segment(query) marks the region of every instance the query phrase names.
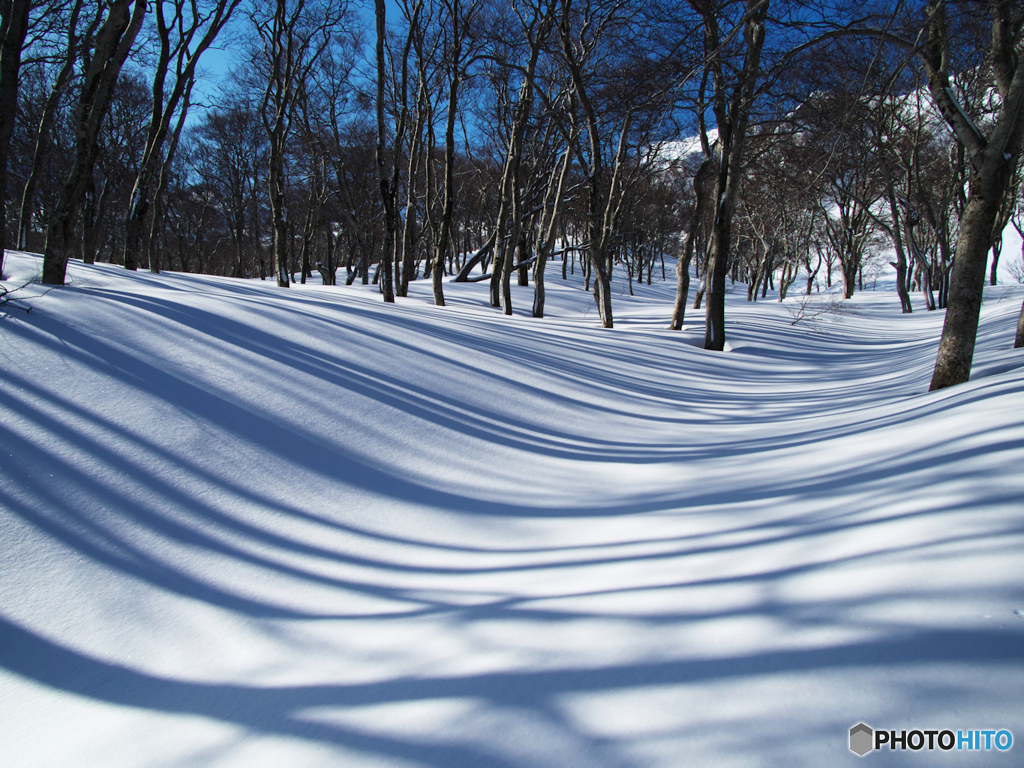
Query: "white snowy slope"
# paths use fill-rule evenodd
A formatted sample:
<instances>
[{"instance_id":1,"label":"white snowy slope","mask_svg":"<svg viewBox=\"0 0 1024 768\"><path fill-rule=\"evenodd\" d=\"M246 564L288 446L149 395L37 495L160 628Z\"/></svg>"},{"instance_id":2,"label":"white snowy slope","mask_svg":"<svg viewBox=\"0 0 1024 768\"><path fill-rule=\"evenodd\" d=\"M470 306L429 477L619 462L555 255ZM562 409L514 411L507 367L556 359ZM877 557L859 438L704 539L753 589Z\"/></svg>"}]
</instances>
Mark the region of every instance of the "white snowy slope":
<instances>
[{"instance_id":1,"label":"white snowy slope","mask_svg":"<svg viewBox=\"0 0 1024 768\"><path fill-rule=\"evenodd\" d=\"M532 289L515 289L516 317L487 308L485 284L447 284L449 307L433 308L424 282L390 307L370 288L276 287L266 283L73 264L66 289L27 285L0 313L0 766L430 766L776 766L788 768L861 765L847 747L848 728L861 721L885 729L1010 729L1016 741L1009 752L873 752L872 765L1021 765L1024 734L1024 352L1010 349L1024 288L999 286L987 292L973 381L928 395L941 314L901 316L893 293L861 293L836 314L813 302L794 326L801 298L747 304L741 285L728 301L729 352L705 353L697 315L680 334L667 331L672 282L615 297L616 329L600 330L589 295L549 271L549 319L527 318ZM9 254L4 286L18 287L40 271L38 257Z\"/></svg>"}]
</instances>

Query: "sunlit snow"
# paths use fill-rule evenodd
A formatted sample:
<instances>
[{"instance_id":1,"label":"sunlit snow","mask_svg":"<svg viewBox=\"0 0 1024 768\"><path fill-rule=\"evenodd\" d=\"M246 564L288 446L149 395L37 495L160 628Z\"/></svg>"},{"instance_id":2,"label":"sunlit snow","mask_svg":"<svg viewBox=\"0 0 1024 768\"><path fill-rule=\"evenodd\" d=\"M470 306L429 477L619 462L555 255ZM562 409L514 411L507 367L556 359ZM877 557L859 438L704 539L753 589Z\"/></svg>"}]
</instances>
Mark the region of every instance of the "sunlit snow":
<instances>
[{"instance_id":1,"label":"sunlit snow","mask_svg":"<svg viewBox=\"0 0 1024 768\"><path fill-rule=\"evenodd\" d=\"M775 766L790 768L856 764L846 733L861 720L877 728L1007 728L1020 740L1009 753L884 752L866 757L879 765L1016 765L1024 742L1024 351L1011 349L1024 286L988 287L971 383L928 395L942 313L901 314L894 292L860 292L842 307L793 323L804 297L750 304L740 284L728 298L726 353L703 351L703 314L690 310L683 332L668 331L674 282L615 288L615 330L601 330L591 296L548 270L548 319L530 318L532 288L513 288L514 318L487 307L487 284L445 284L449 307L433 307L425 280L389 307L371 287L292 286L174 273L158 275L72 262L66 289L29 284L0 313L0 760L3 766ZM4 286L17 288L39 273L39 257L8 254Z\"/></svg>"}]
</instances>

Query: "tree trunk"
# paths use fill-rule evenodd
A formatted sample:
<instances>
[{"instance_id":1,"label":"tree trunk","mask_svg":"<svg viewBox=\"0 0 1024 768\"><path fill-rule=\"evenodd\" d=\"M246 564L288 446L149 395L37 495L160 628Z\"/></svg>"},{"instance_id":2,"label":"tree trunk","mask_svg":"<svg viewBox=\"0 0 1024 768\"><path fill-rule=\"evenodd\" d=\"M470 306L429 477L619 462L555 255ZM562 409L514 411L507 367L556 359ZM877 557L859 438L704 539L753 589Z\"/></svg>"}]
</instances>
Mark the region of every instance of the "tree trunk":
<instances>
[{"instance_id":1,"label":"tree trunk","mask_svg":"<svg viewBox=\"0 0 1024 768\"><path fill-rule=\"evenodd\" d=\"M713 232L709 265L706 277L706 302L705 349L723 352L725 340L725 311L726 279L728 272L728 258L731 242L731 211L724 215L720 210Z\"/></svg>"},{"instance_id":2,"label":"tree trunk","mask_svg":"<svg viewBox=\"0 0 1024 768\"><path fill-rule=\"evenodd\" d=\"M560 219L561 206L567 180L572 163L572 149L571 142L567 142L567 146L563 155L562 166L558 176L557 185L554 189L553 196L549 198L549 210L546 227L542 215L540 236L536 266L534 270L534 299L532 313L534 318L542 318L544 314L546 295L544 280L547 260L554 246L554 238L557 225Z\"/></svg>"},{"instance_id":3,"label":"tree trunk","mask_svg":"<svg viewBox=\"0 0 1024 768\"><path fill-rule=\"evenodd\" d=\"M7 209L8 161L10 142L13 133L17 111L18 85L22 50L27 32L30 6L29 0L3 0L0 4L2 43L0 47L0 279L3 274L4 252L7 245Z\"/></svg>"},{"instance_id":4,"label":"tree trunk","mask_svg":"<svg viewBox=\"0 0 1024 768\"><path fill-rule=\"evenodd\" d=\"M741 177L747 128L760 70L760 59L765 37L765 22L769 5L767 0L747 0L748 13L743 32L746 49L743 66L728 102L721 61L715 58L715 111L721 145L718 178L715 189L716 209L706 282L707 295L705 349L723 352L725 343L725 283L731 246L731 230ZM719 49L717 21L705 18L706 25L712 25L710 50L715 51Z\"/></svg>"},{"instance_id":5,"label":"tree trunk","mask_svg":"<svg viewBox=\"0 0 1024 768\"><path fill-rule=\"evenodd\" d=\"M69 29L64 60L45 103L39 121L30 169L23 191L18 220L18 247L22 250L27 250L37 191L44 164L52 149L52 129L59 110L61 96L72 78L78 57L78 49L81 38L76 32L83 0L76 0L72 7L69 19ZM94 32L100 18L97 17L89 27L89 33Z\"/></svg>"},{"instance_id":6,"label":"tree trunk","mask_svg":"<svg viewBox=\"0 0 1024 768\"><path fill-rule=\"evenodd\" d=\"M521 227L519 172L524 136L532 109L535 70L539 56L541 40L545 35L546 30L531 44L530 56L519 91L509 138L501 182L501 197L496 228L495 260L490 287L491 307L500 306L504 314L511 315L512 310L510 282L515 250L518 244ZM548 28L549 15L542 26L542 31Z\"/></svg>"},{"instance_id":7,"label":"tree trunk","mask_svg":"<svg viewBox=\"0 0 1024 768\"><path fill-rule=\"evenodd\" d=\"M926 311L933 311L937 309L937 305L934 293L933 276L933 270L929 261L922 257L918 257L918 278L922 293L925 299Z\"/></svg>"},{"instance_id":8,"label":"tree trunk","mask_svg":"<svg viewBox=\"0 0 1024 768\"><path fill-rule=\"evenodd\" d=\"M1003 158L1000 151L1000 158L985 163L981 173L973 173L970 193L958 236L956 253L949 279L946 314L930 391L969 381L986 277L987 256L991 248L991 238L994 222L1013 168L1012 162ZM1021 87L1024 91L1024 65L1020 73Z\"/></svg>"},{"instance_id":9,"label":"tree trunk","mask_svg":"<svg viewBox=\"0 0 1024 768\"><path fill-rule=\"evenodd\" d=\"M859 260L851 257L841 261L844 290L844 299L850 299L854 295L857 285L857 280L859 265Z\"/></svg>"},{"instance_id":10,"label":"tree trunk","mask_svg":"<svg viewBox=\"0 0 1024 768\"><path fill-rule=\"evenodd\" d=\"M97 197L94 179L91 174L87 179L82 210L82 225L81 258L85 264L94 264L95 260L97 244L97 221L99 217L99 201ZM100 194L100 199L105 196L106 184Z\"/></svg>"},{"instance_id":11,"label":"tree trunk","mask_svg":"<svg viewBox=\"0 0 1024 768\"><path fill-rule=\"evenodd\" d=\"M595 255L591 251L591 256L588 262L592 267L594 280L593 290L600 317L602 328L610 329L614 327L611 298L610 279L610 272L606 257Z\"/></svg>"},{"instance_id":12,"label":"tree trunk","mask_svg":"<svg viewBox=\"0 0 1024 768\"><path fill-rule=\"evenodd\" d=\"M528 239L525 232L529 230L529 226L521 229L516 251L517 277L517 283L519 287L525 287L529 285L529 277L528 264L529 258Z\"/></svg>"},{"instance_id":13,"label":"tree trunk","mask_svg":"<svg viewBox=\"0 0 1024 768\"><path fill-rule=\"evenodd\" d=\"M313 202L317 195L311 190L308 201L302 231L302 240L299 259L300 269L300 284L306 285L307 275L311 276L310 250L315 236L314 228L314 214L313 209L314 205L319 206L319 202Z\"/></svg>"},{"instance_id":14,"label":"tree trunk","mask_svg":"<svg viewBox=\"0 0 1024 768\"><path fill-rule=\"evenodd\" d=\"M930 0L928 11L925 41L917 50L928 77L929 92L936 107L955 134L969 161L969 193L961 220L949 282L946 314L930 391L965 382L969 379L980 316L987 264L996 222L1009 190L1018 160L1024 128L1024 58L1018 55L1021 31L1016 3L991 3L992 29L989 57L992 62L992 83L1000 97L998 112L986 135L968 116L957 100L950 81L948 62L950 42L945 3L940 0Z\"/></svg>"},{"instance_id":15,"label":"tree trunk","mask_svg":"<svg viewBox=\"0 0 1024 768\"><path fill-rule=\"evenodd\" d=\"M269 169L268 178L270 207L272 228L273 265L279 287L290 287L290 275L288 271L288 248L289 244L284 182L284 140L282 127L279 135L271 135Z\"/></svg>"},{"instance_id":16,"label":"tree trunk","mask_svg":"<svg viewBox=\"0 0 1024 768\"><path fill-rule=\"evenodd\" d=\"M457 113L458 89L462 74L457 70L458 62L461 57L461 37L456 34L455 64L456 70L451 73L449 88L445 134L444 204L440 226L440 230L434 253L431 276L433 300L436 306L445 306L443 287L444 260L451 237L452 221L454 206L454 132ZM458 4L456 1L453 12L453 25L458 26Z\"/></svg>"},{"instance_id":17,"label":"tree trunk","mask_svg":"<svg viewBox=\"0 0 1024 768\"><path fill-rule=\"evenodd\" d=\"M520 220L521 209L518 185L518 174L516 170L511 181L511 201L512 205L511 228L508 236L504 241L502 249L502 256L500 276L500 296L502 312L506 315L513 315L511 296L511 276L522 227Z\"/></svg>"},{"instance_id":18,"label":"tree trunk","mask_svg":"<svg viewBox=\"0 0 1024 768\"><path fill-rule=\"evenodd\" d=\"M384 116L385 81L386 74L385 57L385 0L375 0L376 39L376 61L377 69L376 110L377 132L376 159L378 174L378 183L384 209L383 244L380 258L381 284L384 301L390 303L395 301L391 260L394 246L396 228L394 195L385 169L385 148L386 132Z\"/></svg>"},{"instance_id":19,"label":"tree trunk","mask_svg":"<svg viewBox=\"0 0 1024 768\"><path fill-rule=\"evenodd\" d=\"M108 110L113 90L123 64L142 25L147 6L146 0L135 0L134 9L129 13L130 0L112 0L107 17L96 36L94 53L84 77L76 117L76 148L72 167L50 218L44 257L42 283L64 285L67 263L72 254L75 226L80 216L86 185L91 177L99 150L97 138L101 124Z\"/></svg>"},{"instance_id":20,"label":"tree trunk","mask_svg":"<svg viewBox=\"0 0 1024 768\"><path fill-rule=\"evenodd\" d=\"M548 248L546 248L544 243L540 243L537 260L535 264L533 277L534 283L534 299L532 309L532 316L536 318L543 318L546 295L544 280L546 265L548 258Z\"/></svg>"},{"instance_id":21,"label":"tree trunk","mask_svg":"<svg viewBox=\"0 0 1024 768\"><path fill-rule=\"evenodd\" d=\"M418 179L424 123L431 119L426 92L427 85L425 76L421 71L417 99L417 110L410 136L407 182L407 202L402 243L401 262L397 295L403 297L408 295L409 284L414 268L414 255L418 239L416 231L417 215L417 195ZM428 157L427 162L432 162L432 158Z\"/></svg>"},{"instance_id":22,"label":"tree trunk","mask_svg":"<svg viewBox=\"0 0 1024 768\"><path fill-rule=\"evenodd\" d=\"M698 230L704 215L707 201L706 180L713 167L713 160L709 157L703 161L692 181L695 194L695 204L687 228L682 252L676 264L677 288L672 319L670 325L670 330L681 330L685 317L685 310L689 292L690 280L689 269L694 253Z\"/></svg>"},{"instance_id":23,"label":"tree trunk","mask_svg":"<svg viewBox=\"0 0 1024 768\"><path fill-rule=\"evenodd\" d=\"M496 239L496 232L492 232L486 242L472 255L467 254L466 260L458 272L453 282L468 282L470 273L474 267L481 265L481 271L485 273L488 255L495 247Z\"/></svg>"},{"instance_id":24,"label":"tree trunk","mask_svg":"<svg viewBox=\"0 0 1024 768\"><path fill-rule=\"evenodd\" d=\"M1022 308L1018 320L1017 328L1014 346L1015 349L1024 348L1024 304L1022 304Z\"/></svg>"},{"instance_id":25,"label":"tree trunk","mask_svg":"<svg viewBox=\"0 0 1024 768\"><path fill-rule=\"evenodd\" d=\"M890 231L894 244L896 255L896 262L891 264L895 269L897 277L897 293L901 303L901 309L904 314L911 314L913 310L907 283L908 267L901 226L899 208L896 200L894 185L886 166L885 173L887 200L892 218L892 226Z\"/></svg>"}]
</instances>

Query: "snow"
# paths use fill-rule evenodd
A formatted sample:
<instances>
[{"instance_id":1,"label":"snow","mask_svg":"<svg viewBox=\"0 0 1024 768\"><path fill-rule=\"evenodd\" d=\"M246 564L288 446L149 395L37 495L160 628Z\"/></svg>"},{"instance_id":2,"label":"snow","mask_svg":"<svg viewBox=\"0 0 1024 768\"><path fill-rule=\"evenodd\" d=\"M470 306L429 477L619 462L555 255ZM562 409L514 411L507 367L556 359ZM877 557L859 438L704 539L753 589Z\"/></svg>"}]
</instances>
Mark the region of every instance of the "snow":
<instances>
[{"instance_id":1,"label":"snow","mask_svg":"<svg viewBox=\"0 0 1024 768\"><path fill-rule=\"evenodd\" d=\"M927 394L942 313L901 314L893 292L870 292L793 325L802 297L748 304L739 284L728 298L726 354L701 350L703 319L690 309L683 332L667 331L674 283L615 288L616 329L600 330L591 296L548 271L548 319L528 318L532 288L514 288L515 317L487 308L485 285L446 283L447 308L432 307L428 282L414 282L410 297L386 306L370 287L293 286L171 273L159 275L72 262L69 287L47 291L37 283L39 257L13 253L5 261L6 288L28 284L0 314L0 763L14 766L813 766L854 764L846 733L858 721L880 728L1005 728L1024 739L1024 353L1010 349L1024 287L987 288L974 375L967 385ZM1012 751L869 754L880 765L1014 765Z\"/></svg>"}]
</instances>

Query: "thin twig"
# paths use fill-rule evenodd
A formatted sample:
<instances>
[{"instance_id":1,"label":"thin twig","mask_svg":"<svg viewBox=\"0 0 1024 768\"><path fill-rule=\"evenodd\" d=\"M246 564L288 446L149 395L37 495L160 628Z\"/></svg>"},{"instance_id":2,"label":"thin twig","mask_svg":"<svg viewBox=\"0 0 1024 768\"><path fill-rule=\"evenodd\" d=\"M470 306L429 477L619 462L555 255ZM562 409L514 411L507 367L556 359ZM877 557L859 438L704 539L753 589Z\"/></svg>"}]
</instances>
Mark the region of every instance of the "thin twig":
<instances>
[{"instance_id":1,"label":"thin twig","mask_svg":"<svg viewBox=\"0 0 1024 768\"><path fill-rule=\"evenodd\" d=\"M793 317L790 325L795 325L803 321L811 321L820 316L828 314L835 315L847 315L853 313L851 309L841 301L836 300L835 295L830 295L828 300L812 307L812 295L804 295L796 309L789 309Z\"/></svg>"}]
</instances>

